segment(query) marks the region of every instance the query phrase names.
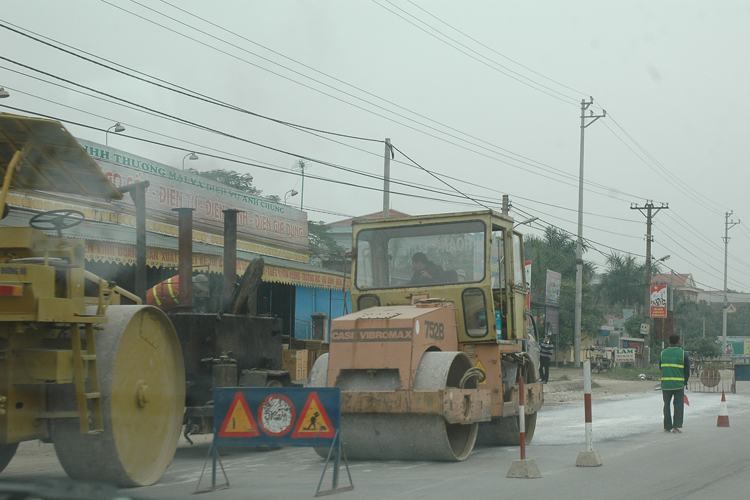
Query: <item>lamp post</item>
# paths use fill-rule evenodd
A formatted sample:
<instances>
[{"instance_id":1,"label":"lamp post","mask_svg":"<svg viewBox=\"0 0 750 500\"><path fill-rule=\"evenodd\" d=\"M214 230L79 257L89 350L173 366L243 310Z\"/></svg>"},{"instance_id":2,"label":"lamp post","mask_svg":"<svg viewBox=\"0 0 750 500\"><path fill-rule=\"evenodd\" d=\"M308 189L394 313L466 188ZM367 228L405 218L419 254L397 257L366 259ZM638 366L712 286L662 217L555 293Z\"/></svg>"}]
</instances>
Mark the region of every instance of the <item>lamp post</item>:
<instances>
[{"instance_id":1,"label":"lamp post","mask_svg":"<svg viewBox=\"0 0 750 500\"><path fill-rule=\"evenodd\" d=\"M287 203L287 199L290 195L292 197L297 195L299 193L295 190L293 189L285 193L284 202L285 206Z\"/></svg>"},{"instance_id":2,"label":"lamp post","mask_svg":"<svg viewBox=\"0 0 750 500\"><path fill-rule=\"evenodd\" d=\"M0 98L6 98L10 96L10 94L2 87L0 87Z\"/></svg>"},{"instance_id":3,"label":"lamp post","mask_svg":"<svg viewBox=\"0 0 750 500\"><path fill-rule=\"evenodd\" d=\"M109 146L108 145L108 134L110 130L114 129L114 133L119 133L124 131L126 130L124 126L119 122L117 122L117 123L110 127L109 127L105 133L105 145Z\"/></svg>"},{"instance_id":4,"label":"lamp post","mask_svg":"<svg viewBox=\"0 0 750 500\"><path fill-rule=\"evenodd\" d=\"M182 169L185 170L185 159L188 159L192 161L194 160L198 160L199 158L195 152L194 152L186 154L183 158L182 163Z\"/></svg>"}]
</instances>

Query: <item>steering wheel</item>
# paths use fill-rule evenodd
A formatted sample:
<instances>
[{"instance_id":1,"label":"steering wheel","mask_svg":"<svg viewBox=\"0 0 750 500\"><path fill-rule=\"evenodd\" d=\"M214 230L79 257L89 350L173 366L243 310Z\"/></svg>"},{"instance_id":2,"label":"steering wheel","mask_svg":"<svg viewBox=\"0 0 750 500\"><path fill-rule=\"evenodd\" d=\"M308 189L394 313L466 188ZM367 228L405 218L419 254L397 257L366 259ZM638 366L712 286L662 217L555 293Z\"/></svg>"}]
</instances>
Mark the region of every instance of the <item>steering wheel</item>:
<instances>
[{"instance_id":1,"label":"steering wheel","mask_svg":"<svg viewBox=\"0 0 750 500\"><path fill-rule=\"evenodd\" d=\"M85 216L82 212L75 210L54 210L37 214L29 221L29 225L35 229L44 230L56 230L59 238L62 236L62 230L70 228L80 224L84 221Z\"/></svg>"}]
</instances>

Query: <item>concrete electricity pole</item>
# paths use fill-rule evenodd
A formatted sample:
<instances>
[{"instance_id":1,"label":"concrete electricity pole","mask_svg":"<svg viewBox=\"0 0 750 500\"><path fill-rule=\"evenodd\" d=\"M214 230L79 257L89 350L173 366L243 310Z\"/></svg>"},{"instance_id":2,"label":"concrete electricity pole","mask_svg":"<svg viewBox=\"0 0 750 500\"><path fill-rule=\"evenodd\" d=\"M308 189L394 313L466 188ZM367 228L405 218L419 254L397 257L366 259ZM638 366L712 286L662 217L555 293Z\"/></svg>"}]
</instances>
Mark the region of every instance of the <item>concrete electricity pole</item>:
<instances>
[{"instance_id":1,"label":"concrete electricity pole","mask_svg":"<svg viewBox=\"0 0 750 500\"><path fill-rule=\"evenodd\" d=\"M730 221L729 217L733 214L733 210L729 212L725 213L725 235L723 239L725 245L724 260L724 285L723 289L724 293L723 299L723 314L722 337L722 356L726 356L727 350L727 317L728 309L727 286L727 269L728 247L729 238L728 235L728 230L732 227L740 223L740 221Z\"/></svg>"},{"instance_id":2,"label":"concrete electricity pole","mask_svg":"<svg viewBox=\"0 0 750 500\"><path fill-rule=\"evenodd\" d=\"M390 139L386 137L385 142L384 165L384 178L383 201L383 218L389 218L390 202L389 203L390 180L390 161L393 154Z\"/></svg>"},{"instance_id":3,"label":"concrete electricity pole","mask_svg":"<svg viewBox=\"0 0 750 500\"><path fill-rule=\"evenodd\" d=\"M651 229L652 229L652 219L657 213L663 209L669 209L668 204L663 204L659 207L655 207L652 201L648 200L642 208L635 204L631 204L631 209L640 211L647 219L646 250L646 275L645 308L646 317L650 319L651 273L651 263L652 259L651 252L651 243L653 240ZM650 367L650 331L646 335L644 343L644 348L645 368Z\"/></svg>"},{"instance_id":4,"label":"concrete electricity pole","mask_svg":"<svg viewBox=\"0 0 750 500\"><path fill-rule=\"evenodd\" d=\"M588 116L584 113L593 103L593 97L590 97L590 101L581 100L581 122L580 126L581 130L580 143L579 168L579 188L578 221L576 253L576 281L575 304L574 347L574 367L581 367L580 353L581 335L582 311L582 292L583 270L582 250L583 244L582 232L583 228L583 189L584 167L584 129L599 119L606 116L606 112L604 109L602 115L594 115L592 110Z\"/></svg>"}]
</instances>

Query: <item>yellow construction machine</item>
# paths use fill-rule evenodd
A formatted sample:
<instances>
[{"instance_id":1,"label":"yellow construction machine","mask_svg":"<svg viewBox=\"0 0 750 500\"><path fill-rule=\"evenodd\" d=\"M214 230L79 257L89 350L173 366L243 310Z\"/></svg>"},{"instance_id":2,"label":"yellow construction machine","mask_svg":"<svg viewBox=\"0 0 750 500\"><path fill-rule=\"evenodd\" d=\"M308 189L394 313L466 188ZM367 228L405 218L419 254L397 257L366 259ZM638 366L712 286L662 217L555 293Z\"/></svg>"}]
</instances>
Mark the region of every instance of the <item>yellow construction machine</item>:
<instances>
[{"instance_id":1,"label":"yellow construction machine","mask_svg":"<svg viewBox=\"0 0 750 500\"><path fill-rule=\"evenodd\" d=\"M355 312L331 321L330 354L321 356L312 369L308 383L312 386L337 386L342 388L342 437L347 457L361 459L461 461L468 457L476 443L486 445L519 444L519 378L525 378L525 436L528 443L534 434L536 414L543 402L542 385L531 357L524 351L527 323L526 287L522 235L514 230L513 220L508 215L485 211L479 212L355 221L353 227L352 305Z\"/></svg>"},{"instance_id":2,"label":"yellow construction machine","mask_svg":"<svg viewBox=\"0 0 750 500\"><path fill-rule=\"evenodd\" d=\"M184 364L177 335L167 316L157 308L141 305L139 298L85 270L84 241L63 237L62 230L84 222L82 213L64 206L60 209L41 213L31 219L29 228L0 227L0 471L8 465L20 442L38 439L52 441L63 468L72 478L113 482L120 486L144 486L158 481L173 458L182 424L185 398ZM0 174L4 180L0 197L0 214L6 215L9 190L47 191L107 199L121 199L121 195L63 125L54 121L0 114ZM57 231L57 236L49 236L42 230ZM119 305L122 297L134 305Z\"/></svg>"}]
</instances>

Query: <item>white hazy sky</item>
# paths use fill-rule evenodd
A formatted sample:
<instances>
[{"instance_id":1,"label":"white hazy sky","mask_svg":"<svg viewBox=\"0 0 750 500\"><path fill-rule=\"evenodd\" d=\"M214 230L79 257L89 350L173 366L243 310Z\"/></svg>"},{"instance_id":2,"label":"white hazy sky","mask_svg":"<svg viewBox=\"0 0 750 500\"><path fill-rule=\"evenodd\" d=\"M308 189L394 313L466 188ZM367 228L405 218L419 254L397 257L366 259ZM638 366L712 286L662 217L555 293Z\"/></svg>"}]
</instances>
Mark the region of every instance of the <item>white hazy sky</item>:
<instances>
[{"instance_id":1,"label":"white hazy sky","mask_svg":"<svg viewBox=\"0 0 750 500\"><path fill-rule=\"evenodd\" d=\"M594 248L585 257L601 265L612 249L645 257L646 220L630 203L670 204L654 218L652 254L657 258L670 254L666 269L692 274L701 288L722 289L725 212L743 223L730 229L729 288L750 290L750 212L747 201L750 122L750 3L745 1L511 1L365 0L311 1L83 0L77 1L5 0L0 15L0 84L12 95L0 102L0 111L46 115L90 126L65 125L77 137L104 143L104 131L119 120L127 132L109 135L110 145L179 168L185 154L195 150L201 158L189 164L198 169L226 168L253 174L256 186L268 195L302 190L300 175L291 168L300 157L310 159L304 186L304 205L310 219L330 221L382 210L383 139L389 137L397 150L391 166L392 183L391 208L415 215L481 209L451 187L499 211L502 194L509 194L516 220L539 217L525 233L538 234L550 224L576 234L581 100L594 96L593 112L608 114L586 129L585 152L584 235ZM153 79L274 119L365 140L305 131L181 95L129 77ZM7 29L14 29L110 66L123 65L118 73ZM240 138L236 139L153 115L156 111ZM90 97L94 90L131 102L124 106ZM208 157L208 153L241 160L253 166ZM171 148L136 141L136 137L166 143ZM408 158L440 177L445 184L416 167ZM288 199L299 207L301 195ZM144 114L136 105L154 110Z\"/></svg>"}]
</instances>

